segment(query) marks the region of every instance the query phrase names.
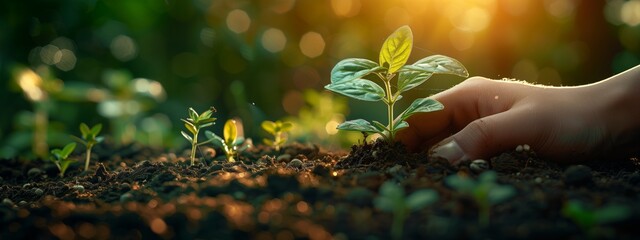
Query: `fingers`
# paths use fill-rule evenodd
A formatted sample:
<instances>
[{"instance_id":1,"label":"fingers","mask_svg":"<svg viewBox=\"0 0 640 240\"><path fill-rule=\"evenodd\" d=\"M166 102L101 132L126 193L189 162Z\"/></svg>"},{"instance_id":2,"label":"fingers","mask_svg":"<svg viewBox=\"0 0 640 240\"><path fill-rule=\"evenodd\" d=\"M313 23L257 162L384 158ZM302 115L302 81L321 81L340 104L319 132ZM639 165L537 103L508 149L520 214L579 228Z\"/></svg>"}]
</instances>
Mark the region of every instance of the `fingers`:
<instances>
[{"instance_id":1,"label":"fingers","mask_svg":"<svg viewBox=\"0 0 640 240\"><path fill-rule=\"evenodd\" d=\"M450 136L463 128L471 122L482 117L498 113L506 110L511 107L514 101L514 94L521 92L518 85L500 81L495 81L480 77L473 77L466 80L462 83L452 88L430 97L441 102L444 106L443 110L435 112L423 113L415 114L407 120L409 127L398 132L396 140L405 144L409 150L414 151L427 148Z\"/></svg>"},{"instance_id":2,"label":"fingers","mask_svg":"<svg viewBox=\"0 0 640 240\"><path fill-rule=\"evenodd\" d=\"M456 164L464 160L470 160L490 157L498 153L511 149L520 144L526 144L538 146L540 144L534 139L544 139L545 131L540 131L546 127L544 121L535 123L532 117L526 113L526 107L520 107L503 112L478 119L470 123L460 131L448 138L444 140L433 148L430 154L431 156L447 158L452 164Z\"/></svg>"}]
</instances>

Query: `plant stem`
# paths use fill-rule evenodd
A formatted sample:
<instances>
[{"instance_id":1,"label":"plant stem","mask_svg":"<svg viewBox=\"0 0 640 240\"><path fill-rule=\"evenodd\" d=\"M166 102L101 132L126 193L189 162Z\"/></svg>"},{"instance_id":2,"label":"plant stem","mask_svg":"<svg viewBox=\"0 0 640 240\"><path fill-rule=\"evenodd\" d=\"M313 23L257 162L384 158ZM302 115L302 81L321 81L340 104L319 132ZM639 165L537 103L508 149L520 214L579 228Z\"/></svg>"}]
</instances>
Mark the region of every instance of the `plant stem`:
<instances>
[{"instance_id":1,"label":"plant stem","mask_svg":"<svg viewBox=\"0 0 640 240\"><path fill-rule=\"evenodd\" d=\"M47 137L48 119L48 114L44 103L36 102L35 105L34 121L33 150L36 156L43 158L47 157L48 151Z\"/></svg>"},{"instance_id":2,"label":"plant stem","mask_svg":"<svg viewBox=\"0 0 640 240\"><path fill-rule=\"evenodd\" d=\"M406 213L404 211L400 211L395 213L393 217L393 221L392 225L391 232L392 239L397 240L402 239L404 224L405 218Z\"/></svg>"},{"instance_id":3,"label":"plant stem","mask_svg":"<svg viewBox=\"0 0 640 240\"><path fill-rule=\"evenodd\" d=\"M91 151L91 147L89 146L87 146L86 151L86 156L85 167L84 171L88 171L90 160Z\"/></svg>"},{"instance_id":4,"label":"plant stem","mask_svg":"<svg viewBox=\"0 0 640 240\"><path fill-rule=\"evenodd\" d=\"M387 141L392 142L394 139L395 131L392 130L395 128L393 119L394 121L394 108L395 100L391 91L391 85L390 81L393 77L393 75L387 75L382 79L383 81L385 86L385 90L387 99L386 105L387 103L387 112L389 133Z\"/></svg>"},{"instance_id":5,"label":"plant stem","mask_svg":"<svg viewBox=\"0 0 640 240\"><path fill-rule=\"evenodd\" d=\"M196 132L192 140L192 146L190 159L191 161L191 166L193 166L195 162L195 158L196 150L198 142L197 138L198 136L199 130L196 130Z\"/></svg>"}]
</instances>

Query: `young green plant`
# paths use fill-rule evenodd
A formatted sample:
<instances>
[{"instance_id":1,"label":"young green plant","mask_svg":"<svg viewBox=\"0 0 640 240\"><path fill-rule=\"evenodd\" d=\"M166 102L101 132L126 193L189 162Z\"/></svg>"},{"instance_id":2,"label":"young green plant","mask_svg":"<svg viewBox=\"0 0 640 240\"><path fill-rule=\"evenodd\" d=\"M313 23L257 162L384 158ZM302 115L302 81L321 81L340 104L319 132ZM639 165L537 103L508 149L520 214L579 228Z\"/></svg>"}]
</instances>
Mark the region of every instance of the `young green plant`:
<instances>
[{"instance_id":1,"label":"young green plant","mask_svg":"<svg viewBox=\"0 0 640 240\"><path fill-rule=\"evenodd\" d=\"M198 141L198 137L199 133L202 128L207 127L213 125L216 119L211 116L215 110L213 107L199 114L192 108L189 108L189 118L185 119L181 119L184 123L185 128L192 134L190 135L182 130L181 133L185 139L191 143L191 152L190 157L192 167L195 161L196 148L200 145L207 143L207 141L200 143Z\"/></svg>"},{"instance_id":2,"label":"young green plant","mask_svg":"<svg viewBox=\"0 0 640 240\"><path fill-rule=\"evenodd\" d=\"M406 196L404 191L400 186L388 180L387 182L383 183L379 191L379 196L374 199L375 207L379 209L393 214L393 220L391 234L393 239L402 239L404 224L410 212L422 209L434 203L438 200L438 194L436 191L429 189L424 189L413 192L411 195Z\"/></svg>"},{"instance_id":3,"label":"young green plant","mask_svg":"<svg viewBox=\"0 0 640 240\"><path fill-rule=\"evenodd\" d=\"M102 142L104 138L98 135L102 128L102 124L97 124L90 129L86 123L81 123L79 127L81 134L81 138L74 136L70 136L82 144L86 147L86 155L85 166L84 171L88 171L91 156L92 148L95 144Z\"/></svg>"},{"instance_id":4,"label":"young green plant","mask_svg":"<svg viewBox=\"0 0 640 240\"><path fill-rule=\"evenodd\" d=\"M483 226L488 226L490 219L490 211L492 206L500 203L512 197L516 194L516 189L509 185L501 185L497 183L497 174L493 171L487 171L478 176L477 181L470 178L457 175L448 176L445 180L446 184L450 186L462 194L472 198L475 202L479 211L479 223Z\"/></svg>"},{"instance_id":5,"label":"young green plant","mask_svg":"<svg viewBox=\"0 0 640 240\"><path fill-rule=\"evenodd\" d=\"M291 122L273 121L266 120L261 123L261 127L268 133L273 136L273 139L266 139L268 138L263 139L264 144L274 147L276 151L280 151L280 147L287 141L288 137L288 132L293 128L293 124Z\"/></svg>"},{"instance_id":6,"label":"young green plant","mask_svg":"<svg viewBox=\"0 0 640 240\"><path fill-rule=\"evenodd\" d=\"M349 120L336 127L341 130L356 131L381 134L388 141L393 141L397 131L410 125L404 120L416 113L437 111L445 108L440 102L429 98L418 98L405 110L397 116L394 113L394 104L402 98L401 94L422 84L434 74L450 74L468 78L468 72L462 64L453 58L441 55L429 56L419 60L411 65L405 65L409 58L413 43L413 35L409 26L402 26L387 38L380 51L378 63L367 59L351 58L340 61L331 71L331 83L324 87L328 90L363 101L383 101L387 106L387 126L377 121L368 121L363 119ZM364 77L371 74L375 75L383 82L383 87L370 80L364 79ZM397 75L397 81L392 81Z\"/></svg>"},{"instance_id":7,"label":"young green plant","mask_svg":"<svg viewBox=\"0 0 640 240\"><path fill-rule=\"evenodd\" d=\"M589 239L611 239L614 232L614 230L607 226L607 224L624 220L630 217L631 213L631 209L625 205L611 204L593 209L586 206L581 201L575 200L569 200L563 205L562 214L573 221L576 225L582 229Z\"/></svg>"},{"instance_id":8,"label":"young green plant","mask_svg":"<svg viewBox=\"0 0 640 240\"><path fill-rule=\"evenodd\" d=\"M76 146L76 142L73 142L66 145L61 149L52 149L51 151L51 155L50 160L54 162L54 163L60 171L59 176L63 178L66 171L70 164L73 160L68 159L69 155L72 153Z\"/></svg>"},{"instance_id":9,"label":"young green plant","mask_svg":"<svg viewBox=\"0 0 640 240\"><path fill-rule=\"evenodd\" d=\"M223 128L223 138L210 131L205 131L205 136L217 147L222 148L229 162L235 162L235 157L239 151L245 150L249 145L243 145L244 141L244 138L238 136L237 124L235 120L230 119L226 121L226 122Z\"/></svg>"}]
</instances>

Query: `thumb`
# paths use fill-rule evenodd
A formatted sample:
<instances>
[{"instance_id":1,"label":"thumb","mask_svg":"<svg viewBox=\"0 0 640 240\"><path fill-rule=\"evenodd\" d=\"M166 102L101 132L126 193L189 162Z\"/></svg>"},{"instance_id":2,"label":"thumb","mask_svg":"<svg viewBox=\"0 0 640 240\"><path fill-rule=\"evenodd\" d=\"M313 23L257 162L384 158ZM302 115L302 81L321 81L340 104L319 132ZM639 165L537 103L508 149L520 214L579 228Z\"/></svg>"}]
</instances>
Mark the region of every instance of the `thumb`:
<instances>
[{"instance_id":1,"label":"thumb","mask_svg":"<svg viewBox=\"0 0 640 240\"><path fill-rule=\"evenodd\" d=\"M535 143L529 141L542 139L540 130L542 125L539 118L536 123L532 120L532 116L528 115L526 109L522 108L513 108L506 111L474 120L457 133L435 145L430 152L430 157L439 157L447 159L453 164L457 164L461 161L477 159L482 158L486 159L496 154L513 148L518 145L525 144L534 145Z\"/></svg>"}]
</instances>

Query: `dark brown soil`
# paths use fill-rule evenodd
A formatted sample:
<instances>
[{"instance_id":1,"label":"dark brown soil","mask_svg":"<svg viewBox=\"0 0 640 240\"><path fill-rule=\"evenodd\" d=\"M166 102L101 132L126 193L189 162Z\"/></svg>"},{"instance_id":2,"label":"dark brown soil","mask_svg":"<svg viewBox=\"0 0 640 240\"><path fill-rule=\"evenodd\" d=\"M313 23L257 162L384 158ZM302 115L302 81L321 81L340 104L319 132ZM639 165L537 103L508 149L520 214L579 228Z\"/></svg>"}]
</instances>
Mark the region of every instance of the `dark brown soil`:
<instances>
[{"instance_id":1,"label":"dark brown soil","mask_svg":"<svg viewBox=\"0 0 640 240\"><path fill-rule=\"evenodd\" d=\"M0 160L0 199L4 199L0 206L1 239L278 239L389 239L393 215L375 208L374 201L384 181L396 182L409 194L421 189L435 189L440 197L435 204L409 213L404 225L403 238L408 239L573 239L596 238L631 239L640 235L640 166L637 159L607 160L576 166L561 166L538 159L533 152L508 152L490 160L490 168L498 173L498 184L513 186L518 194L491 207L489 224L480 224L478 220L478 205L469 197L444 183L445 177L457 174L477 178L466 162L455 168L439 158L428 160L425 154L411 154L404 151L402 145L390 146L382 141L351 148L351 152L328 152L315 145L292 144L278 152L259 146L241 154L239 162L231 163L208 157L191 167L185 153L173 154L134 145L119 149L95 149L100 159L94 160L88 174L81 171L83 161L72 165L64 178L59 178L55 166L47 161ZM601 220L589 225L582 225L562 213L569 201L580 201L592 212L613 205L625 208L626 216ZM76 152L77 159L84 159L80 153Z\"/></svg>"}]
</instances>

